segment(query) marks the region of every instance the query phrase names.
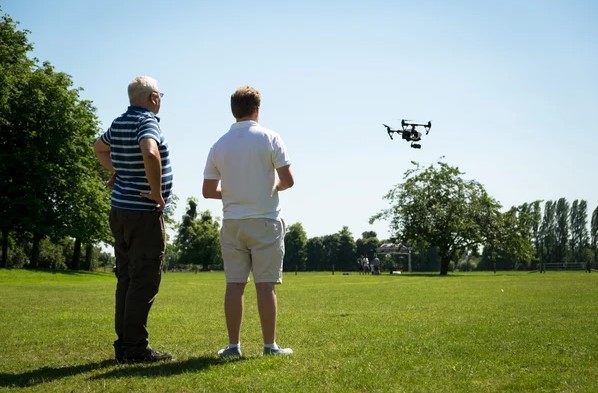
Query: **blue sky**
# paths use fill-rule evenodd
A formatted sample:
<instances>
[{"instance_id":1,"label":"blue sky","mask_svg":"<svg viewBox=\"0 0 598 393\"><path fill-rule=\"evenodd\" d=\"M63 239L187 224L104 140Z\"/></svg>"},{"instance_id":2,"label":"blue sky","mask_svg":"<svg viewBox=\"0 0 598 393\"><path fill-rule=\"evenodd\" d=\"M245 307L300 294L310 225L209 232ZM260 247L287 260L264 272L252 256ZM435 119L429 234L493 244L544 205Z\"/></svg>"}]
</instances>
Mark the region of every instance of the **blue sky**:
<instances>
[{"instance_id":1,"label":"blue sky","mask_svg":"<svg viewBox=\"0 0 598 393\"><path fill-rule=\"evenodd\" d=\"M181 219L188 196L199 198L199 207L221 217L221 203L201 198L202 171L210 145L234 122L229 110L229 96L238 86L250 84L262 91L261 124L282 134L290 154L297 185L281 194L282 214L288 224L302 222L309 238L335 233L347 225L357 239L363 231L375 230L381 239L389 236L387 222L367 223L370 216L389 206L382 196L402 179L412 160L427 166L441 159L465 172L464 178L477 180L506 208L535 200L586 199L589 216L598 205L598 185L594 173L598 141L596 121L598 107L598 1L351 1L218 1L60 0L3 0L2 10L31 32L28 39L35 45L34 56L71 75L75 86L83 88L82 97L93 101L104 129L128 106L126 86L135 75L155 76L165 94L160 114L162 127L170 144L175 177L175 192L180 198L176 219ZM413 150L403 141L389 139L381 122L398 127L402 118L433 122L432 131L422 141L422 150Z\"/></svg>"}]
</instances>

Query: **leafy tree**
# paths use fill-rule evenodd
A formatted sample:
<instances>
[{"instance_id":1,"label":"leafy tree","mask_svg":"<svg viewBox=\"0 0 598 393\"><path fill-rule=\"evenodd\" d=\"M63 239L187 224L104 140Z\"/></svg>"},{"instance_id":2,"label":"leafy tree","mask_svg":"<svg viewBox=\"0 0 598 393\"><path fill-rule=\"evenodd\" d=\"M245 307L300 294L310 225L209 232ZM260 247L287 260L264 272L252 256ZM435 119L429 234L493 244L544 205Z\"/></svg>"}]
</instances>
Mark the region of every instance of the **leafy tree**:
<instances>
[{"instance_id":1,"label":"leafy tree","mask_svg":"<svg viewBox=\"0 0 598 393\"><path fill-rule=\"evenodd\" d=\"M100 267L107 268L111 268L115 265L116 261L114 256L112 253L108 252L100 251L98 258L98 266Z\"/></svg>"},{"instance_id":2,"label":"leafy tree","mask_svg":"<svg viewBox=\"0 0 598 393\"><path fill-rule=\"evenodd\" d=\"M203 269L207 271L210 267L217 268L222 268L222 259L219 242L219 223L212 218L210 211L207 210L198 214L197 207L197 200L192 197L187 200L188 204L188 208L178 229L177 236L174 243L178 253L179 259L179 263L192 264L198 264L202 265Z\"/></svg>"},{"instance_id":3,"label":"leafy tree","mask_svg":"<svg viewBox=\"0 0 598 393\"><path fill-rule=\"evenodd\" d=\"M336 260L339 265L335 266L336 270L349 271L354 270L355 262L357 257L356 252L356 244L352 234L347 226L344 226L341 231L338 232L338 252Z\"/></svg>"},{"instance_id":4,"label":"leafy tree","mask_svg":"<svg viewBox=\"0 0 598 393\"><path fill-rule=\"evenodd\" d=\"M594 262L596 262L596 258L598 255L598 207L593 211L592 215L591 222L590 243L591 241L590 246L594 253Z\"/></svg>"},{"instance_id":5,"label":"leafy tree","mask_svg":"<svg viewBox=\"0 0 598 393\"><path fill-rule=\"evenodd\" d=\"M537 200L529 204L529 211L531 223L532 233L532 237L534 245L535 252L534 257L534 262L540 261L541 257L541 238L540 231L542 219L542 214L540 205L541 201Z\"/></svg>"},{"instance_id":6,"label":"leafy tree","mask_svg":"<svg viewBox=\"0 0 598 393\"><path fill-rule=\"evenodd\" d=\"M483 260L490 260L493 270L517 270L523 267L529 267L535 252L532 240L533 215L528 204L524 204L518 207L513 207L508 211L498 215L494 225L494 235L486 245L483 252Z\"/></svg>"},{"instance_id":7,"label":"leafy tree","mask_svg":"<svg viewBox=\"0 0 598 393\"><path fill-rule=\"evenodd\" d=\"M356 252L357 256L367 256L371 261L376 253L376 248L380 247L381 241L377 237L376 232L372 231L367 231L362 233L362 237L356 240Z\"/></svg>"},{"instance_id":8,"label":"leafy tree","mask_svg":"<svg viewBox=\"0 0 598 393\"><path fill-rule=\"evenodd\" d=\"M27 32L17 32L15 23L5 16L0 24L2 61L0 61L2 89L0 125L1 129L0 138L0 197L2 218L3 258L7 255L7 237L11 231L16 231L20 237L30 237L32 243L30 263L33 268L37 267L40 255L41 240L49 236L56 241L65 236L80 237L87 245L88 261L93 250L92 243L107 238L107 192L102 189L100 176L94 169L93 141L98 130L98 121L95 115L95 110L89 101L80 101L78 89L73 89L70 75L55 71L47 61L40 66L35 61L27 60L26 55L32 48L27 41Z\"/></svg>"},{"instance_id":9,"label":"leafy tree","mask_svg":"<svg viewBox=\"0 0 598 393\"><path fill-rule=\"evenodd\" d=\"M11 207L11 201L20 196L13 184L13 178L9 173L12 165L8 160L12 158L11 151L13 147L15 135L12 131L14 127L13 120L15 113L14 103L26 78L30 72L33 62L27 58L27 53L32 50L32 46L28 41L29 30L17 30L17 23L6 15L2 15L0 22L0 217L1 215L0 226L2 237L2 256L0 267L8 267L8 259L10 231L17 227L20 223L20 213Z\"/></svg>"},{"instance_id":10,"label":"leafy tree","mask_svg":"<svg viewBox=\"0 0 598 393\"><path fill-rule=\"evenodd\" d=\"M320 271L325 270L324 262L325 258L325 248L324 243L322 237L315 237L308 239L306 246L306 257L307 255L306 270L309 271Z\"/></svg>"},{"instance_id":11,"label":"leafy tree","mask_svg":"<svg viewBox=\"0 0 598 393\"><path fill-rule=\"evenodd\" d=\"M385 199L391 203L391 207L372 217L371 222L380 219L390 219L393 235L403 244L421 243L437 247L441 262L440 275L447 275L450 262L461 254L474 249L487 242L489 238L496 236L496 219L499 215L500 204L489 196L481 184L473 180L462 180L463 173L457 168L441 162L422 170L418 164L414 162L415 168L405 172L404 182L397 185L386 194Z\"/></svg>"},{"instance_id":12,"label":"leafy tree","mask_svg":"<svg viewBox=\"0 0 598 393\"><path fill-rule=\"evenodd\" d=\"M556 253L555 257L557 262L564 262L568 260L569 245L568 247L569 239L569 213L570 209L569 204L565 198L560 198L556 204L555 217L556 215Z\"/></svg>"},{"instance_id":13,"label":"leafy tree","mask_svg":"<svg viewBox=\"0 0 598 393\"><path fill-rule=\"evenodd\" d=\"M339 261L340 237L338 232L334 234L328 235L323 236L322 241L324 251L323 255L323 259L321 262L322 270L329 270L333 271L338 270L339 266L340 266Z\"/></svg>"},{"instance_id":14,"label":"leafy tree","mask_svg":"<svg viewBox=\"0 0 598 393\"><path fill-rule=\"evenodd\" d=\"M571 238L571 251L573 260L579 262L584 261L589 244L589 236L587 226L587 202L584 200L574 200L571 206L570 218Z\"/></svg>"},{"instance_id":15,"label":"leafy tree","mask_svg":"<svg viewBox=\"0 0 598 393\"><path fill-rule=\"evenodd\" d=\"M542 222L540 229L541 247L541 271L545 270L543 265L547 262L552 262L556 261L556 248L557 240L556 227L557 229L556 220L556 203L549 200L545 204Z\"/></svg>"},{"instance_id":16,"label":"leafy tree","mask_svg":"<svg viewBox=\"0 0 598 393\"><path fill-rule=\"evenodd\" d=\"M301 223L296 223L289 226L284 240L285 248L284 264L285 270L305 271L307 258L306 247L308 242L306 233Z\"/></svg>"}]
</instances>

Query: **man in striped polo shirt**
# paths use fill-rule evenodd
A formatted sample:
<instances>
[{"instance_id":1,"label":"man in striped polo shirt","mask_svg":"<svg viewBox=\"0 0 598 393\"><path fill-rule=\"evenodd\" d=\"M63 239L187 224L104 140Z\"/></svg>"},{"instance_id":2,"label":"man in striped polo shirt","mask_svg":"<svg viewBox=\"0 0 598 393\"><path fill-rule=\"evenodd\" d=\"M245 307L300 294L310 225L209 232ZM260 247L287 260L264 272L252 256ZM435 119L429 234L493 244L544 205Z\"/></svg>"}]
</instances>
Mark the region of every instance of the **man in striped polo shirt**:
<instances>
[{"instance_id":1,"label":"man in striped polo shirt","mask_svg":"<svg viewBox=\"0 0 598 393\"><path fill-rule=\"evenodd\" d=\"M115 355L117 362L148 362L172 359L171 354L154 350L150 347L146 328L149 311L158 292L161 279L161 271L166 242L163 215L163 210L170 207L172 196L171 192L173 176L170 164L168 146L160 128L158 114L163 96L155 79L145 76L134 78L128 87L129 106L126 112L114 120L109 128L95 142L94 149L100 163L114 175L108 185L112 187L110 225L115 241L114 247L116 260L117 276L115 315L115 328L118 339L114 343Z\"/></svg>"}]
</instances>

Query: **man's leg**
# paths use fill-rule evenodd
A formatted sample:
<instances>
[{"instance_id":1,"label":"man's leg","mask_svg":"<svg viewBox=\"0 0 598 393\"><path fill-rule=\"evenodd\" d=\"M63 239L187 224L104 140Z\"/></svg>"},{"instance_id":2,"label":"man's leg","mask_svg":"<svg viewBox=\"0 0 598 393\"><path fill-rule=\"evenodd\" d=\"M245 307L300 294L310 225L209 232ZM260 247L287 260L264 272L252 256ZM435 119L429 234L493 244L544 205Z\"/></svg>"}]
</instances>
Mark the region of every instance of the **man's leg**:
<instances>
[{"instance_id":1,"label":"man's leg","mask_svg":"<svg viewBox=\"0 0 598 393\"><path fill-rule=\"evenodd\" d=\"M125 327L126 357L134 359L140 357L144 357L149 349L148 333L146 328L149 313L155 298L158 292L161 279L161 267L164 254L165 238L163 218L160 213L152 212L127 212L128 217L127 228L127 241L129 245L129 260L128 269L129 281L126 298L124 323Z\"/></svg>"},{"instance_id":2,"label":"man's leg","mask_svg":"<svg viewBox=\"0 0 598 393\"><path fill-rule=\"evenodd\" d=\"M247 283L227 283L226 288L224 304L225 316L228 333L229 341L230 344L240 344L240 330L243 316L244 302L244 290Z\"/></svg>"},{"instance_id":3,"label":"man's leg","mask_svg":"<svg viewBox=\"0 0 598 393\"><path fill-rule=\"evenodd\" d=\"M115 297L115 314L114 323L117 339L114 343L115 355L116 360L120 362L124 359L125 346L124 339L124 321L126 296L129 282L128 271L128 265L127 246L124 239L123 224L120 218L120 214L118 210L112 209L110 215L109 223L115 240L114 248L116 263L116 271L117 281Z\"/></svg>"},{"instance_id":4,"label":"man's leg","mask_svg":"<svg viewBox=\"0 0 598 393\"><path fill-rule=\"evenodd\" d=\"M257 301L261 325L264 344L272 344L276 342L276 332L277 310L277 298L275 290L275 285L272 283L256 283Z\"/></svg>"}]
</instances>

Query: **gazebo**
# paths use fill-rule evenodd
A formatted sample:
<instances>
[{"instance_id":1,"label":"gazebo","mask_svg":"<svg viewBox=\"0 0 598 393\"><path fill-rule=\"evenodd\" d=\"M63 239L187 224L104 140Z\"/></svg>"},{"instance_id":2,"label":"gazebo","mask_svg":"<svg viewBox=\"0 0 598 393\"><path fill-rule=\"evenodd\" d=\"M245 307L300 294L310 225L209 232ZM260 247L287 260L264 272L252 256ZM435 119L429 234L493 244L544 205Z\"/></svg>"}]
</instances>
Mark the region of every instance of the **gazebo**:
<instances>
[{"instance_id":1,"label":"gazebo","mask_svg":"<svg viewBox=\"0 0 598 393\"><path fill-rule=\"evenodd\" d=\"M411 257L411 252L410 248L406 247L405 245L393 243L383 243L380 247L376 248L376 253L381 255L390 254L406 255L408 259L408 272L410 273L412 272Z\"/></svg>"}]
</instances>

